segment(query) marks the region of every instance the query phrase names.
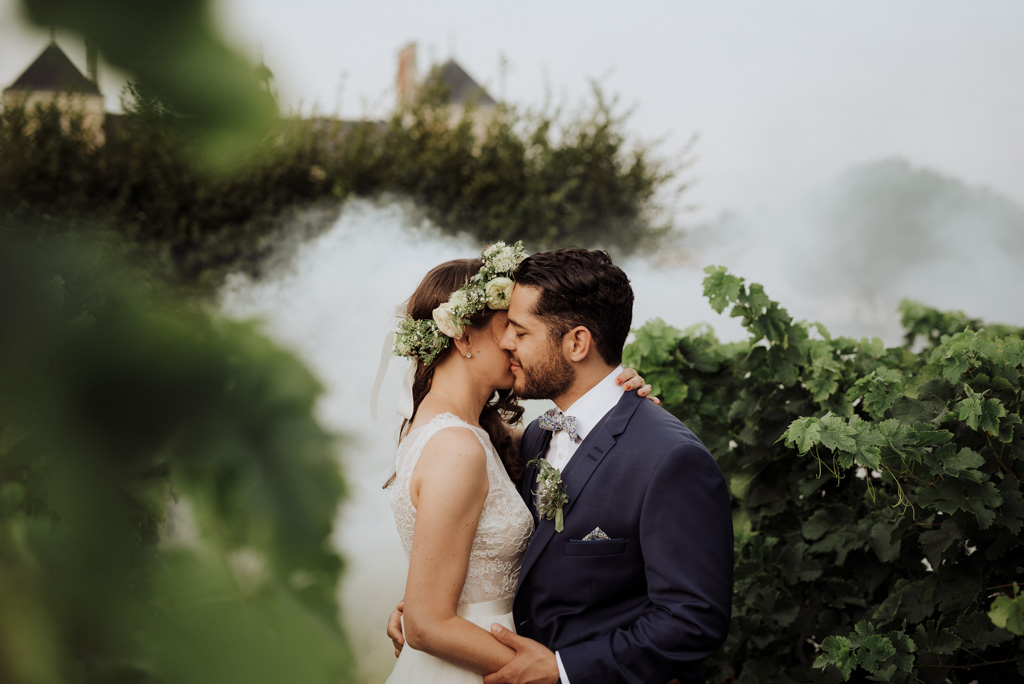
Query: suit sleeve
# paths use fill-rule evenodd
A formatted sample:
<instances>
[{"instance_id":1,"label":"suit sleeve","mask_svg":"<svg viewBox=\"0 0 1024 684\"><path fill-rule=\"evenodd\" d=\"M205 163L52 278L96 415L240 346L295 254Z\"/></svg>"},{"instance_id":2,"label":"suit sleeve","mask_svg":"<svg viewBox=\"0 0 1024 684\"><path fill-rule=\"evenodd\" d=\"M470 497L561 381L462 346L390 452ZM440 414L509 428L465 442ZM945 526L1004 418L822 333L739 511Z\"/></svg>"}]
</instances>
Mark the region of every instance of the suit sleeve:
<instances>
[{"instance_id":1,"label":"suit sleeve","mask_svg":"<svg viewBox=\"0 0 1024 684\"><path fill-rule=\"evenodd\" d=\"M730 500L724 476L708 451L697 442L686 442L668 451L654 470L642 501L639 532L648 592L648 605L637 620L593 640L558 649L571 682L599 681L605 683L666 682L685 666L704 661L721 646L727 635L731 611L733 546Z\"/></svg>"}]
</instances>

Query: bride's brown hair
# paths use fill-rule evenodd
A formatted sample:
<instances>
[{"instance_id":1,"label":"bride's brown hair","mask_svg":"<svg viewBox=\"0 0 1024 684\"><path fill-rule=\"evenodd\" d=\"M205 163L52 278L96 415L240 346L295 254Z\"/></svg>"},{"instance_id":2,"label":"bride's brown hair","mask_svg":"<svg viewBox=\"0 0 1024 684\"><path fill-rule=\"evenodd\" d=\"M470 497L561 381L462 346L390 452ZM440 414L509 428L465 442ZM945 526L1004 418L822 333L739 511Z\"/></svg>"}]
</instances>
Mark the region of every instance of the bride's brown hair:
<instances>
[{"instance_id":1,"label":"bride's brown hair","mask_svg":"<svg viewBox=\"0 0 1024 684\"><path fill-rule=\"evenodd\" d=\"M449 299L452 294L466 283L483 265L483 260L478 259L458 259L442 263L427 273L408 301L406 313L415 319L430 320L435 308ZM497 390L484 407L479 419L480 425L488 434L513 482L519 482L525 469L513 441L510 426L519 423L524 410L509 390ZM456 346L451 342L429 365L417 358L412 392L413 396L413 417L402 423L400 434L404 435L407 426L415 416L422 401L430 390L436 365L448 356ZM470 326L483 328L489 324L494 312L485 308L469 320ZM388 488L395 478L393 474L384 487Z\"/></svg>"}]
</instances>

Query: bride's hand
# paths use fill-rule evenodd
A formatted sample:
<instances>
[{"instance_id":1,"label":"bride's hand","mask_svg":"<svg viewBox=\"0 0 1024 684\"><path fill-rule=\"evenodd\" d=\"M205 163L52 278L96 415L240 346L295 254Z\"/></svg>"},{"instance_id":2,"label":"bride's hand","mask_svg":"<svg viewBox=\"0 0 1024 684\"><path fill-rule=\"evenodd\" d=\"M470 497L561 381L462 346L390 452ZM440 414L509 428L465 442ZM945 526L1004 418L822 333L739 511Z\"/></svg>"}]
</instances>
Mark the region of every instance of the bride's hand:
<instances>
[{"instance_id":1,"label":"bride's hand","mask_svg":"<svg viewBox=\"0 0 1024 684\"><path fill-rule=\"evenodd\" d=\"M637 393L641 397L646 396L657 405L661 403L660 399L651 395L652 388L651 385L645 383L644 379L639 375L635 369L626 367L616 378L616 382L623 386L623 391L628 391L638 388Z\"/></svg>"}]
</instances>

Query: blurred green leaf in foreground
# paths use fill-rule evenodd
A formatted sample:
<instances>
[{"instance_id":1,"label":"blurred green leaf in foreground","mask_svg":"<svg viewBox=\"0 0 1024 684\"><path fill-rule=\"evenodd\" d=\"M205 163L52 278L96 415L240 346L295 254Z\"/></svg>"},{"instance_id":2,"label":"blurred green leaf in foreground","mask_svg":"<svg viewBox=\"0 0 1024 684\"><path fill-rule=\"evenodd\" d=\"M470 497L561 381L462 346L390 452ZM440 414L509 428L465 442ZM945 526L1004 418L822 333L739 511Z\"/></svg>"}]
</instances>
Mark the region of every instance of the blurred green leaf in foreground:
<instances>
[{"instance_id":1,"label":"blurred green leaf in foreground","mask_svg":"<svg viewBox=\"0 0 1024 684\"><path fill-rule=\"evenodd\" d=\"M48 684L52 682L347 682L352 659L339 628L336 600L341 560L327 543L343 492L336 442L311 416L321 386L302 365L248 324L223 320L200 305L184 302L143 270L124 266L121 243L83 245L68 238L39 245L4 238L0 247L0 681L11 684Z\"/></svg>"}]
</instances>

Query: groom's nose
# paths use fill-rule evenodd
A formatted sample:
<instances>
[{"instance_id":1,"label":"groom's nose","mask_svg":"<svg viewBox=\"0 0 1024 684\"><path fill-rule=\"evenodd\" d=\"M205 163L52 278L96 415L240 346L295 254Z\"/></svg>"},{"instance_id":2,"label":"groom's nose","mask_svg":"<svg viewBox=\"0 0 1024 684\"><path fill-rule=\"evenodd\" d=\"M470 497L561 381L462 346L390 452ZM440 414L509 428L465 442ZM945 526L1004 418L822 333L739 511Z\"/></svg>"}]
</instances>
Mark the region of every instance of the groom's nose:
<instances>
[{"instance_id":1,"label":"groom's nose","mask_svg":"<svg viewBox=\"0 0 1024 684\"><path fill-rule=\"evenodd\" d=\"M509 324L503 334L499 342L499 348L508 351L515 351L515 337L513 327Z\"/></svg>"}]
</instances>

